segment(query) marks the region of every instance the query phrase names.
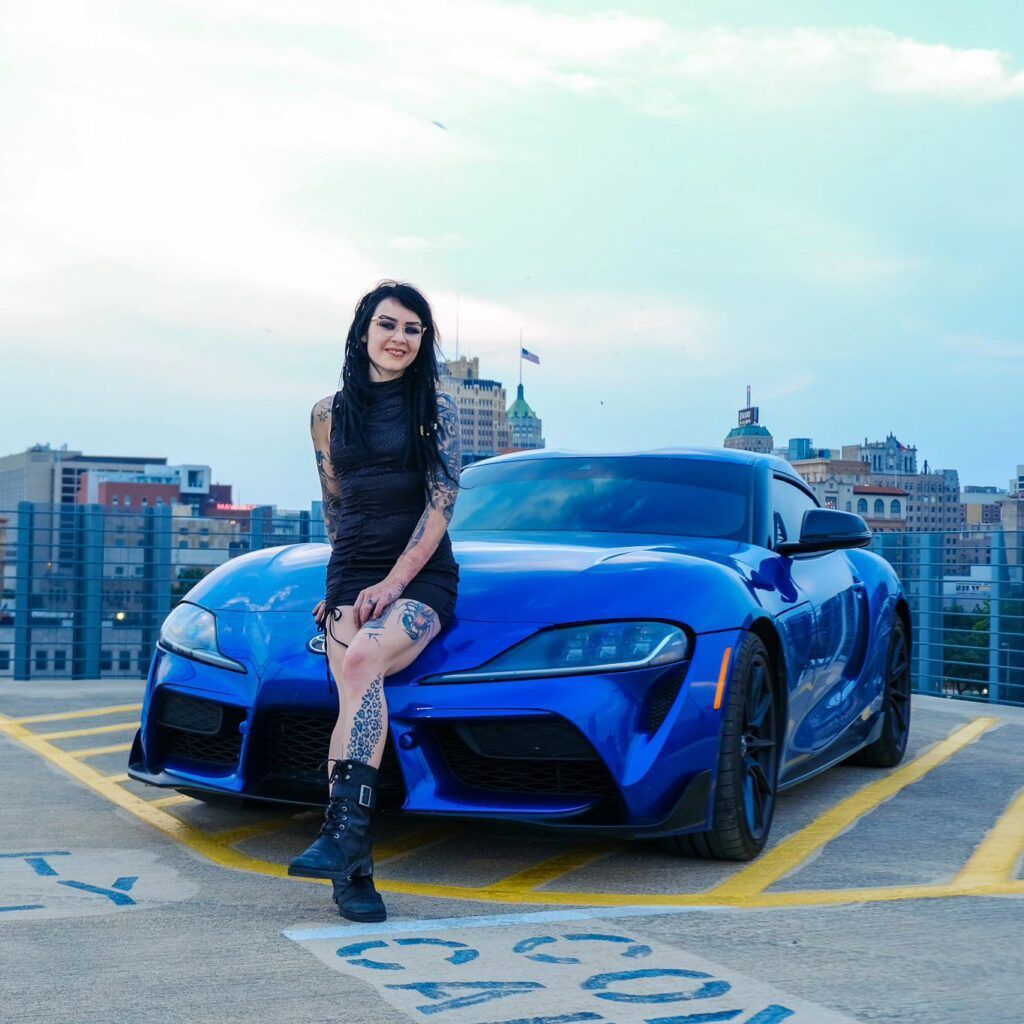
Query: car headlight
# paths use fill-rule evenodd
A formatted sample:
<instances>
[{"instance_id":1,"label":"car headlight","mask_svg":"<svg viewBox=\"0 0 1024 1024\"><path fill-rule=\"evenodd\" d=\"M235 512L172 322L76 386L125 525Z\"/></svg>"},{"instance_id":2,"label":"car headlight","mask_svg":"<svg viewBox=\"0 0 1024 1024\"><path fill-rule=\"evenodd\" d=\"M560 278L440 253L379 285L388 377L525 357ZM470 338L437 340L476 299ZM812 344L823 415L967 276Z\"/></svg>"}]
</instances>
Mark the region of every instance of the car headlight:
<instances>
[{"instance_id":1,"label":"car headlight","mask_svg":"<svg viewBox=\"0 0 1024 1024\"><path fill-rule=\"evenodd\" d=\"M182 602L173 609L162 625L158 643L169 651L203 662L234 671L246 673L245 666L220 652L217 640L216 619L213 613L196 605Z\"/></svg>"},{"instance_id":2,"label":"car headlight","mask_svg":"<svg viewBox=\"0 0 1024 1024\"><path fill-rule=\"evenodd\" d=\"M479 669L434 675L421 681L426 684L454 682L495 681L544 676L561 676L644 668L684 661L688 657L690 645L687 634L679 626L657 621L626 621L551 628L538 633L498 656Z\"/></svg>"}]
</instances>

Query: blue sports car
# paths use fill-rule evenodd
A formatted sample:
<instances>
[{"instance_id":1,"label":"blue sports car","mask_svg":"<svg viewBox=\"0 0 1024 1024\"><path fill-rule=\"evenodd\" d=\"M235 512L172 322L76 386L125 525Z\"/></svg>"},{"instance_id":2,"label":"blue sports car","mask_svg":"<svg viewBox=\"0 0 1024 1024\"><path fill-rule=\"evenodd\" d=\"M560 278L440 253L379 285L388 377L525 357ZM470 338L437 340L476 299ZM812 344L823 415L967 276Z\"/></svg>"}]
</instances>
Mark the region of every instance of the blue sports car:
<instances>
[{"instance_id":1,"label":"blue sports car","mask_svg":"<svg viewBox=\"0 0 1024 1024\"><path fill-rule=\"evenodd\" d=\"M888 562L866 549L871 531L857 514L823 507L789 463L777 457L727 449L683 448L611 455L527 450L467 466L450 531L461 574L456 616L410 667L386 679L391 730L382 765L381 794L409 813L494 817L623 836L664 838L681 854L735 860L754 858L768 839L777 793L843 760L887 768L902 759L909 729L912 622L902 585ZM266 800L315 805L327 802L323 763L338 704L311 609L323 595L328 546L297 544L253 552L223 564L196 585L166 619L152 660L141 724L130 757L130 777L212 801Z\"/></svg>"}]
</instances>

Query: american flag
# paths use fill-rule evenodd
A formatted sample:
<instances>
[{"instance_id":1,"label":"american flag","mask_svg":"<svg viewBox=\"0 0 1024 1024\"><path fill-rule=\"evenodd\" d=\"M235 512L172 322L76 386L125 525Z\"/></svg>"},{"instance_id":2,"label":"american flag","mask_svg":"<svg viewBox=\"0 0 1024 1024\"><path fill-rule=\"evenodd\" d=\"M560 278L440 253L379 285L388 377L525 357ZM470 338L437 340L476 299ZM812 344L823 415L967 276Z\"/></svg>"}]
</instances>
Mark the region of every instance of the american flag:
<instances>
[{"instance_id":1,"label":"american flag","mask_svg":"<svg viewBox=\"0 0 1024 1024\"><path fill-rule=\"evenodd\" d=\"M523 347L521 350L521 357L536 364L540 365L540 358Z\"/></svg>"}]
</instances>

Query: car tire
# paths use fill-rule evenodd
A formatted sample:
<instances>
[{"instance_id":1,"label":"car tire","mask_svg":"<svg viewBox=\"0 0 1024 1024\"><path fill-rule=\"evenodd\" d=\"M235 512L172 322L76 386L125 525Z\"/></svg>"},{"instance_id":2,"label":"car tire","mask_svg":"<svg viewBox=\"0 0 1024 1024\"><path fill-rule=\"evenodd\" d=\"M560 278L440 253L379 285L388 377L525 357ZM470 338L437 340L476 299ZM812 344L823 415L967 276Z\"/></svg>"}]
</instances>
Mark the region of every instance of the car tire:
<instances>
[{"instance_id":1,"label":"car tire","mask_svg":"<svg viewBox=\"0 0 1024 1024\"><path fill-rule=\"evenodd\" d=\"M767 841L774 813L780 749L778 699L772 662L765 645L755 633L748 633L739 645L733 662L727 689L717 768L712 829L670 838L666 842L675 853L696 858L735 861L751 860L760 853Z\"/></svg>"},{"instance_id":2,"label":"car tire","mask_svg":"<svg viewBox=\"0 0 1024 1024\"><path fill-rule=\"evenodd\" d=\"M887 649L885 690L882 732L875 741L859 750L848 759L851 764L873 767L890 768L900 763L905 753L909 733L911 706L911 681L909 652L906 635L906 629L900 616L896 615L893 620Z\"/></svg>"}]
</instances>

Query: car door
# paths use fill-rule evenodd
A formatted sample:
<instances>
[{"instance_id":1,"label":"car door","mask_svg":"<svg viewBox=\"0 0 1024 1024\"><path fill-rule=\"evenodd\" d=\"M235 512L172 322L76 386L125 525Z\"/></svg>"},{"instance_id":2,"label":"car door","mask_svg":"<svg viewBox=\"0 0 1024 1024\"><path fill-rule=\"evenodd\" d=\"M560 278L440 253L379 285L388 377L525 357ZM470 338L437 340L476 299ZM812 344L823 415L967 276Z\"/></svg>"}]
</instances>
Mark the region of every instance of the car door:
<instances>
[{"instance_id":1,"label":"car door","mask_svg":"<svg viewBox=\"0 0 1024 1024\"><path fill-rule=\"evenodd\" d=\"M853 654L863 646L864 622L861 581L857 580L844 550L836 550L779 557L781 565L799 594L809 603L813 621L808 647L809 670L789 695L787 755L780 769L783 777L812 769L816 756L830 746L859 710L853 683L845 669L852 664ZM771 484L774 542L799 539L804 512L819 505L812 493L790 478L775 473Z\"/></svg>"}]
</instances>

